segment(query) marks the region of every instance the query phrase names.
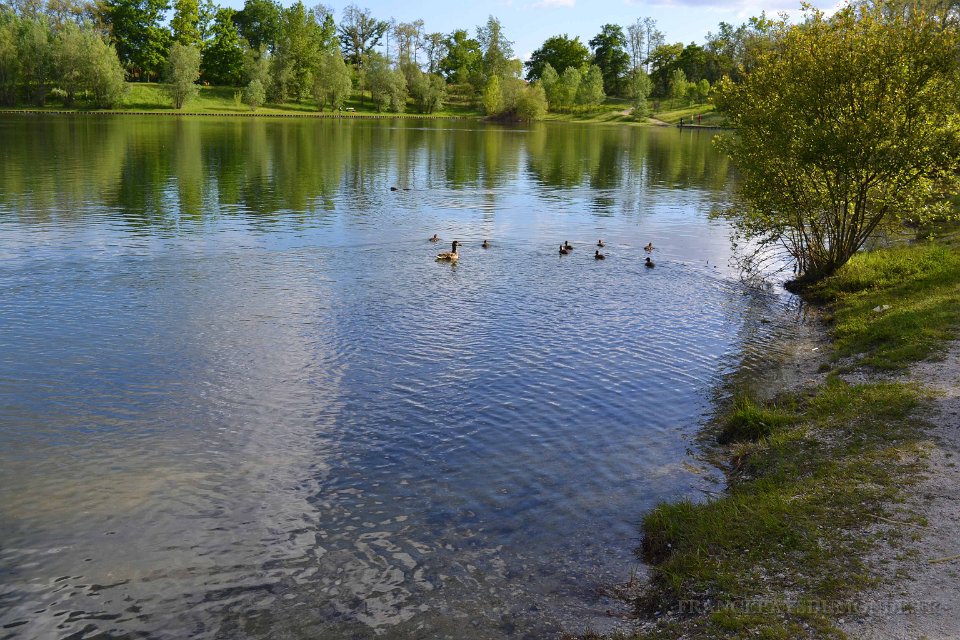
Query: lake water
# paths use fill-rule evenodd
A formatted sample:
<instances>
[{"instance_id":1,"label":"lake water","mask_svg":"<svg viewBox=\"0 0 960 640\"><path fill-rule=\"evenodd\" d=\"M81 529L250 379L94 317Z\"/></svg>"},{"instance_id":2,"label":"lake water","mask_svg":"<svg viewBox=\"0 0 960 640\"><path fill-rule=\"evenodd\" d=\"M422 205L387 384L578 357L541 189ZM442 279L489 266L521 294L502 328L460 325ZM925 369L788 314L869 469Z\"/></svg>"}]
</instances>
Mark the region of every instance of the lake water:
<instances>
[{"instance_id":1,"label":"lake water","mask_svg":"<svg viewBox=\"0 0 960 640\"><path fill-rule=\"evenodd\" d=\"M699 495L708 480L690 469L692 440L730 375L779 350L793 309L785 296L746 289L730 266L727 227L707 214L729 200L734 175L705 132L547 124L517 130L465 121L2 116L0 120L0 638L541 638L565 629L610 628L621 608L598 595L597 587L630 577L641 516L660 500ZM456 266L433 260L452 238L465 242ZM645 243L654 242L655 269L643 267ZM592 258L597 238L606 239L606 261ZM565 239L577 246L570 256L557 255Z\"/></svg>"}]
</instances>

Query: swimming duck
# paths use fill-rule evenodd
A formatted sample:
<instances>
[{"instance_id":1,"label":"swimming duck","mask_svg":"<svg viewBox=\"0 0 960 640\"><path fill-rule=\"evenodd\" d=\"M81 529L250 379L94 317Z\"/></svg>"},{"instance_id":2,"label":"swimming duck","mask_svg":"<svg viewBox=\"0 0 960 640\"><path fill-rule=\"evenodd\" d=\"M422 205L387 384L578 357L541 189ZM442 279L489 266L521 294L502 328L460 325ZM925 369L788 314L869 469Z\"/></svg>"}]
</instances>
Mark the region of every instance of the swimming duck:
<instances>
[{"instance_id":1,"label":"swimming duck","mask_svg":"<svg viewBox=\"0 0 960 640\"><path fill-rule=\"evenodd\" d=\"M648 243L644 248L645 251L650 252L654 250L654 246L651 241L651 243Z\"/></svg>"},{"instance_id":2,"label":"swimming duck","mask_svg":"<svg viewBox=\"0 0 960 640\"><path fill-rule=\"evenodd\" d=\"M435 234L428 240L431 242L438 242L441 238L436 234Z\"/></svg>"},{"instance_id":3,"label":"swimming duck","mask_svg":"<svg viewBox=\"0 0 960 640\"><path fill-rule=\"evenodd\" d=\"M604 247L605 245L603 239L599 239L597 243L597 246L600 247Z\"/></svg>"},{"instance_id":4,"label":"swimming duck","mask_svg":"<svg viewBox=\"0 0 960 640\"><path fill-rule=\"evenodd\" d=\"M566 255L569 253L569 249L568 249L563 245L561 243L559 250L559 254L562 255Z\"/></svg>"},{"instance_id":5,"label":"swimming duck","mask_svg":"<svg viewBox=\"0 0 960 640\"><path fill-rule=\"evenodd\" d=\"M647 268L651 268L655 267L655 263L649 258L651 257L646 257L645 261L645 265Z\"/></svg>"},{"instance_id":6,"label":"swimming duck","mask_svg":"<svg viewBox=\"0 0 960 640\"><path fill-rule=\"evenodd\" d=\"M440 261L457 261L459 257L457 250L459 242L455 240L452 243L452 250L448 252L442 252L436 255L436 259Z\"/></svg>"},{"instance_id":7,"label":"swimming duck","mask_svg":"<svg viewBox=\"0 0 960 640\"><path fill-rule=\"evenodd\" d=\"M486 239L485 239L482 244L481 247L485 249L489 248L490 246L490 245Z\"/></svg>"},{"instance_id":8,"label":"swimming duck","mask_svg":"<svg viewBox=\"0 0 960 640\"><path fill-rule=\"evenodd\" d=\"M399 188L395 186L391 186L390 189L391 192L394 192L399 191Z\"/></svg>"},{"instance_id":9,"label":"swimming duck","mask_svg":"<svg viewBox=\"0 0 960 640\"><path fill-rule=\"evenodd\" d=\"M575 248L571 245L570 245L569 241L565 241L563 246L568 252L573 250Z\"/></svg>"},{"instance_id":10,"label":"swimming duck","mask_svg":"<svg viewBox=\"0 0 960 640\"><path fill-rule=\"evenodd\" d=\"M600 253L598 249L595 252L595 256L594 256L596 260L601 260L605 259L605 255Z\"/></svg>"}]
</instances>

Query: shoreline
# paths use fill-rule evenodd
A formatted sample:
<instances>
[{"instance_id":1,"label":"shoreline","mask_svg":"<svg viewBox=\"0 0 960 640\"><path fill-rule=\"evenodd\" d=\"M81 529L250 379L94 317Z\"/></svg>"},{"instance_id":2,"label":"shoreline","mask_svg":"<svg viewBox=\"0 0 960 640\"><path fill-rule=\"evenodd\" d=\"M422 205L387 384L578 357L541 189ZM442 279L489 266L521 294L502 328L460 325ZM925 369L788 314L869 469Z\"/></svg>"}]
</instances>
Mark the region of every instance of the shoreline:
<instances>
[{"instance_id":1,"label":"shoreline","mask_svg":"<svg viewBox=\"0 0 960 640\"><path fill-rule=\"evenodd\" d=\"M701 429L700 455L727 477L723 491L705 502L680 501L660 504L643 518L641 555L650 577L641 585L633 581L610 590L634 606L636 620L616 635L636 640L675 638L695 640L717 637L851 637L866 640L960 637L960 555L955 532L960 523L960 429L960 341L956 340L956 323L940 318L944 331L931 340L920 332L891 332L881 326L932 302L948 289L952 306L960 293L957 251L944 247L932 250L928 247L885 252L858 285L854 276L824 289L818 302L805 298L815 313L789 356L742 398L716 409L715 418ZM885 261L899 261L905 254L909 260L951 263L930 276L920 271L906 294L882 273ZM872 324L896 337L861 348L849 348L851 315L866 326L859 338L867 345ZM927 347L902 354L902 343L918 337ZM931 278L940 289L924 288Z\"/></svg>"}]
</instances>

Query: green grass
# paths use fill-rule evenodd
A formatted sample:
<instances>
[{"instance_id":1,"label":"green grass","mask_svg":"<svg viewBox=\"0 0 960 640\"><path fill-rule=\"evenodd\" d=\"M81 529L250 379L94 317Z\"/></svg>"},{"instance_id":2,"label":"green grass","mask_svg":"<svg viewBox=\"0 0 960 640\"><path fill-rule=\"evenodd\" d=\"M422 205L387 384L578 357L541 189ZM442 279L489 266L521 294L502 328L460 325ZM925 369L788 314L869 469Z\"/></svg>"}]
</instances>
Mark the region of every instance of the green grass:
<instances>
[{"instance_id":1,"label":"green grass","mask_svg":"<svg viewBox=\"0 0 960 640\"><path fill-rule=\"evenodd\" d=\"M717 439L720 444L730 444L735 442L756 441L769 436L776 428L784 426L794 421L795 417L790 413L774 405L765 405L758 403L746 396L740 396L734 401L733 406L729 414L723 421L722 427Z\"/></svg>"},{"instance_id":2,"label":"green grass","mask_svg":"<svg viewBox=\"0 0 960 640\"><path fill-rule=\"evenodd\" d=\"M858 363L880 370L897 370L935 354L947 340L955 338L960 316L960 251L954 247L924 243L857 254L833 276L818 285L811 293L832 303L835 358L855 357Z\"/></svg>"},{"instance_id":3,"label":"green grass","mask_svg":"<svg viewBox=\"0 0 960 640\"><path fill-rule=\"evenodd\" d=\"M916 387L891 383L852 386L832 378L813 396L793 399L794 411L742 405L735 413L753 418L770 411L763 437L732 446L729 493L720 498L702 503L687 501L660 505L644 519L642 554L652 565L650 586L636 604L641 614L659 619L654 630L637 638L782 638L809 637L812 628L818 637L841 637L834 606L843 606L873 580L860 559L871 539L862 535L865 527L886 514L884 505L897 498L910 473L915 472L921 425L913 416L922 396Z\"/></svg>"},{"instance_id":4,"label":"green grass","mask_svg":"<svg viewBox=\"0 0 960 640\"><path fill-rule=\"evenodd\" d=\"M714 106L710 104L697 105L693 106L683 105L671 106L666 102L662 102L660 110L655 112L652 117L668 124L677 125L682 118L686 124L697 124L696 117L701 114L702 118L699 123L703 126L723 126L724 122L722 115L716 112Z\"/></svg>"}]
</instances>

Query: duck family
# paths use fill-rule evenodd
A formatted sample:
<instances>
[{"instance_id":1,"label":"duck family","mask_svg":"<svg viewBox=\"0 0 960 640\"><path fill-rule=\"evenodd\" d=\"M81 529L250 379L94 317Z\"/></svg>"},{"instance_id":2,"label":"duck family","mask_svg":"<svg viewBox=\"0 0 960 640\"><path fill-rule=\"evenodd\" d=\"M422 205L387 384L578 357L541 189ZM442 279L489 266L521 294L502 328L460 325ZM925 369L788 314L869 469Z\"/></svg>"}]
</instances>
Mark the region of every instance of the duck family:
<instances>
[{"instance_id":1,"label":"duck family","mask_svg":"<svg viewBox=\"0 0 960 640\"><path fill-rule=\"evenodd\" d=\"M459 247L463 245L459 241L454 240L451 245L451 250L438 253L436 256L437 261L455 262L459 260ZM566 239L559 247L559 256L569 255L574 250L574 246ZM598 247L593 256L595 260L604 260L607 256L600 252ZM644 266L648 268L655 268L655 264L648 255L645 259ZM643 248L648 253L654 251L654 244L651 242L646 244ZM480 246L484 249L488 249L493 245L485 238ZM438 234L435 234L427 240L434 243L441 240ZM602 238L597 241L596 246L601 248L606 246L605 242Z\"/></svg>"}]
</instances>

